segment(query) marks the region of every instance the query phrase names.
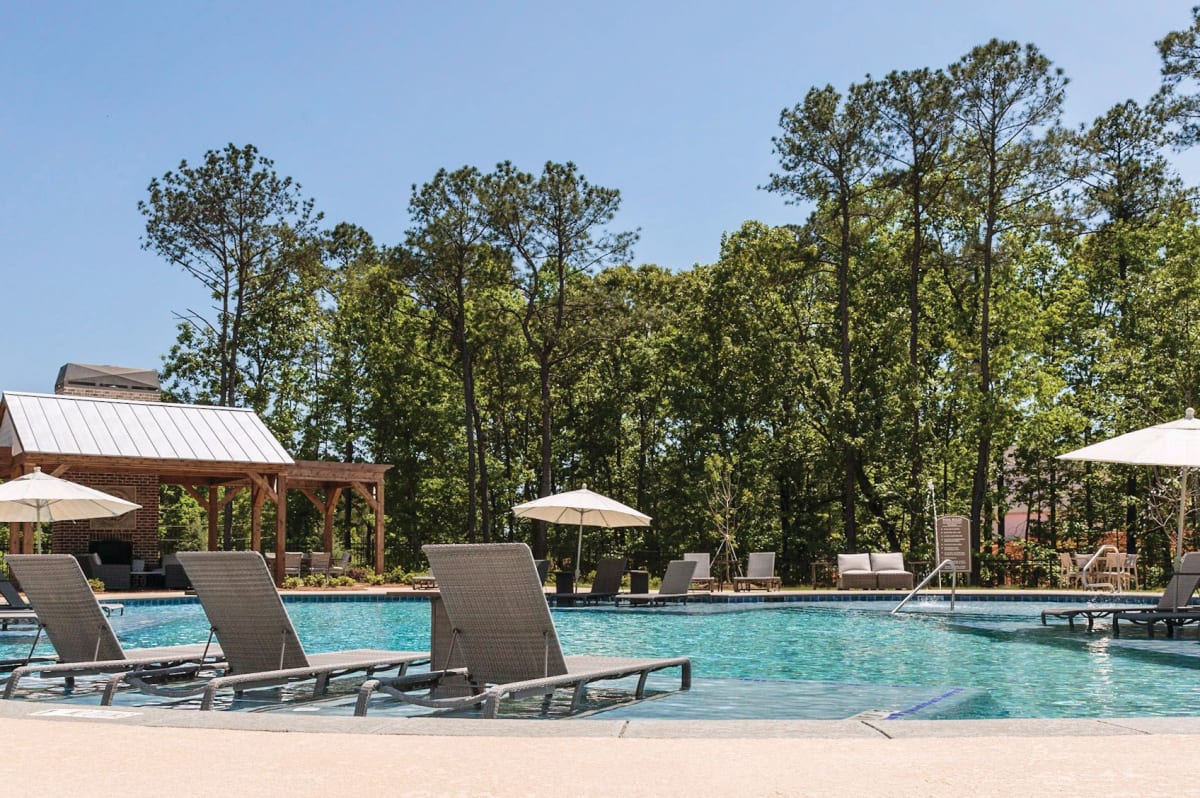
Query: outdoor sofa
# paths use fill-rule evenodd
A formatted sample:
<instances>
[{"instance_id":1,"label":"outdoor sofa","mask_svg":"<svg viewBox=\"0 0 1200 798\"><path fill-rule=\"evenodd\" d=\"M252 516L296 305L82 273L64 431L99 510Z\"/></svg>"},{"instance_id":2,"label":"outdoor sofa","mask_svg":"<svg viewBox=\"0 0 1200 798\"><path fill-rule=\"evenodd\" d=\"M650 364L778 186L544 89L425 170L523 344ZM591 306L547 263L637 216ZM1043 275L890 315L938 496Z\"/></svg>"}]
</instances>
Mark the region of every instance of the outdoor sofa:
<instances>
[{"instance_id":1,"label":"outdoor sofa","mask_svg":"<svg viewBox=\"0 0 1200 798\"><path fill-rule=\"evenodd\" d=\"M902 552L885 553L879 552L838 555L838 589L902 589L911 590L914 585L914 573L905 569Z\"/></svg>"}]
</instances>

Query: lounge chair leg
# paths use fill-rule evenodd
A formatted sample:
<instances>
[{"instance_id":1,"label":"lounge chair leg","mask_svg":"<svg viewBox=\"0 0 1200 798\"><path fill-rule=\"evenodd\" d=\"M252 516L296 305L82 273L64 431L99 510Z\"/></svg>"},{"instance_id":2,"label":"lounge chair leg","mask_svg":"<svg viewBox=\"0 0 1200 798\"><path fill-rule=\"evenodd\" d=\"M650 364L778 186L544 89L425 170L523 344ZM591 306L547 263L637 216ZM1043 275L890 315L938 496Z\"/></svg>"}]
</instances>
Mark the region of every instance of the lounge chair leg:
<instances>
[{"instance_id":1,"label":"lounge chair leg","mask_svg":"<svg viewBox=\"0 0 1200 798\"><path fill-rule=\"evenodd\" d=\"M107 681L102 695L101 706L107 706L111 705L113 699L116 691L119 685L125 678L126 674L122 673L111 676Z\"/></svg>"},{"instance_id":2,"label":"lounge chair leg","mask_svg":"<svg viewBox=\"0 0 1200 798\"><path fill-rule=\"evenodd\" d=\"M486 719L493 719L497 717L500 697L493 692L486 697L482 704L483 717Z\"/></svg>"},{"instance_id":3,"label":"lounge chair leg","mask_svg":"<svg viewBox=\"0 0 1200 798\"><path fill-rule=\"evenodd\" d=\"M25 674L29 672L29 668L25 667L18 667L11 674L5 687L3 698L10 699L15 691L18 682Z\"/></svg>"},{"instance_id":4,"label":"lounge chair leg","mask_svg":"<svg viewBox=\"0 0 1200 798\"><path fill-rule=\"evenodd\" d=\"M692 681L691 674L691 664L690 660L681 665L681 689L685 690L690 689Z\"/></svg>"},{"instance_id":5,"label":"lounge chair leg","mask_svg":"<svg viewBox=\"0 0 1200 798\"><path fill-rule=\"evenodd\" d=\"M329 673L323 673L316 678L313 693L314 698L325 694L327 691L329 679Z\"/></svg>"},{"instance_id":6,"label":"lounge chair leg","mask_svg":"<svg viewBox=\"0 0 1200 798\"><path fill-rule=\"evenodd\" d=\"M211 683L203 692L200 705L200 711L211 711L214 700L216 689ZM235 693L236 695L240 693Z\"/></svg>"},{"instance_id":7,"label":"lounge chair leg","mask_svg":"<svg viewBox=\"0 0 1200 798\"><path fill-rule=\"evenodd\" d=\"M548 693L543 696L541 711L542 715L547 715L549 712L554 693Z\"/></svg>"},{"instance_id":8,"label":"lounge chair leg","mask_svg":"<svg viewBox=\"0 0 1200 798\"><path fill-rule=\"evenodd\" d=\"M573 715L582 701L586 698L587 682L579 682L576 686L573 692L572 701L570 710Z\"/></svg>"},{"instance_id":9,"label":"lounge chair leg","mask_svg":"<svg viewBox=\"0 0 1200 798\"><path fill-rule=\"evenodd\" d=\"M649 673L648 671L644 671L640 674L634 697L640 699L644 698L646 681L647 681Z\"/></svg>"},{"instance_id":10,"label":"lounge chair leg","mask_svg":"<svg viewBox=\"0 0 1200 798\"><path fill-rule=\"evenodd\" d=\"M369 701L372 694L380 686L380 680L376 679L372 679L366 681L361 685L356 702L354 715L357 717L365 717L367 713Z\"/></svg>"}]
</instances>

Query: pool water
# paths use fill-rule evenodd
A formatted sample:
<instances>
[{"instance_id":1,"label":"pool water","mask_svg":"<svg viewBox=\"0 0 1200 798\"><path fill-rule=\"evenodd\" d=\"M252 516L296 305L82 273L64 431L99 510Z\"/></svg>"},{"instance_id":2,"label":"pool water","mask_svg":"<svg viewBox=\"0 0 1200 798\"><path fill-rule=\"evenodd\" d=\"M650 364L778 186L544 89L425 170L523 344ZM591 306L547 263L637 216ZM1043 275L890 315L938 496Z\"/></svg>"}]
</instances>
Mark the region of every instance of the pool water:
<instances>
[{"instance_id":1,"label":"pool water","mask_svg":"<svg viewBox=\"0 0 1200 798\"><path fill-rule=\"evenodd\" d=\"M554 617L565 652L623 656L690 656L693 662L693 690L677 694L677 669L650 677L656 700L626 705L628 685L592 687L589 702L602 718L755 719L923 718L1054 718L1200 715L1200 647L1195 638L1148 638L1141 629L1115 639L1099 624L1095 633L1069 631L1065 623L1042 627L1039 610L1064 606L1019 602L959 602L953 613L943 601L909 605L914 611L891 617L889 602L824 602L759 605L694 604L672 609L555 609ZM427 649L429 644L428 604L414 601L292 601L287 606L307 651L355 648ZM208 627L198 603L163 605L131 604L125 615L110 619L124 646L135 647L204 641ZM324 701L278 708L279 690L256 702L252 696L233 708L351 714L354 682ZM0 659L27 654L32 634L11 631L0 637ZM371 715L429 713L382 699L372 705ZM541 702L509 702L506 715L541 716ZM120 697L120 703L162 703L129 691ZM62 692L49 689L32 697L62 699Z\"/></svg>"}]
</instances>

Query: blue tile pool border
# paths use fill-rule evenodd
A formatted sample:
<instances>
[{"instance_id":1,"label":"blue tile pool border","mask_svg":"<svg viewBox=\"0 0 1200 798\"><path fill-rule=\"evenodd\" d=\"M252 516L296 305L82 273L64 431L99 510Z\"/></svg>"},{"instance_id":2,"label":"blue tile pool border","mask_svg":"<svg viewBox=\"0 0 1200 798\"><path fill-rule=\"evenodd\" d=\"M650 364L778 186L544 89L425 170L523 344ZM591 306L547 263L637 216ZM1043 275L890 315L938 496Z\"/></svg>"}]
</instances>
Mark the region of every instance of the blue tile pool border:
<instances>
[{"instance_id":1,"label":"blue tile pool border","mask_svg":"<svg viewBox=\"0 0 1200 798\"><path fill-rule=\"evenodd\" d=\"M905 593L883 594L879 593L839 592L835 593L788 593L696 595L688 599L689 604L764 605L781 604L891 602L897 604L903 599ZM1100 606L1111 604L1153 605L1158 600L1156 596L1104 594L1102 601L1096 594L1028 593L960 593L957 597L958 602L1013 602L1051 604L1086 604ZM429 594L413 593L377 593L330 592L314 593L281 594L284 603L389 602L424 602L430 599ZM117 600L129 607L138 606L164 606L198 603L195 595L140 597L122 597ZM919 597L921 603L937 602L949 604L950 598L948 592L941 591L934 593L922 593ZM98 594L98 600L106 601L106 594ZM576 607L573 611L590 609L586 607ZM602 603L599 607L612 607Z\"/></svg>"}]
</instances>

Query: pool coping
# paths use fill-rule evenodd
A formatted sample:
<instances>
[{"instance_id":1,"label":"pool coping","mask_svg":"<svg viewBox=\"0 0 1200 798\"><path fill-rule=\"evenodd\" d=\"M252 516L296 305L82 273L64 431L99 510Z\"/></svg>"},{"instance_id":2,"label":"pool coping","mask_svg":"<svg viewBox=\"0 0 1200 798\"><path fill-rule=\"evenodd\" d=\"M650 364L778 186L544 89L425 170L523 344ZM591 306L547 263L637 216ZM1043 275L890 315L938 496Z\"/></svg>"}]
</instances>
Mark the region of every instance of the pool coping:
<instances>
[{"instance_id":1,"label":"pool coping","mask_svg":"<svg viewBox=\"0 0 1200 798\"><path fill-rule=\"evenodd\" d=\"M1186 735L1200 734L1200 717L1145 718L937 720L685 720L548 720L364 717L314 717L297 714L175 710L146 707L88 707L51 701L0 700L0 718L152 727L302 733L472 737L658 739L845 739L850 738L892 740L941 738L1020 737L1088 737Z\"/></svg>"}]
</instances>

